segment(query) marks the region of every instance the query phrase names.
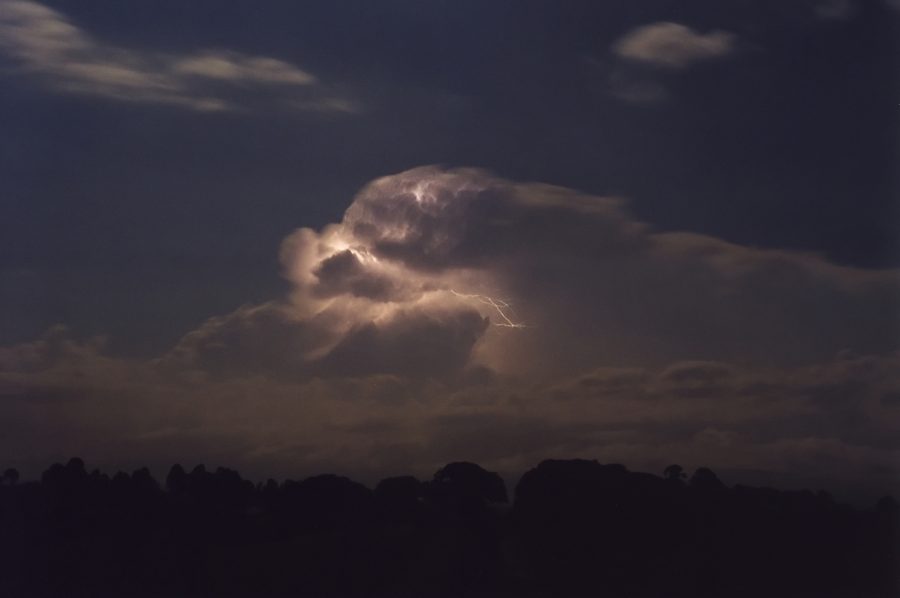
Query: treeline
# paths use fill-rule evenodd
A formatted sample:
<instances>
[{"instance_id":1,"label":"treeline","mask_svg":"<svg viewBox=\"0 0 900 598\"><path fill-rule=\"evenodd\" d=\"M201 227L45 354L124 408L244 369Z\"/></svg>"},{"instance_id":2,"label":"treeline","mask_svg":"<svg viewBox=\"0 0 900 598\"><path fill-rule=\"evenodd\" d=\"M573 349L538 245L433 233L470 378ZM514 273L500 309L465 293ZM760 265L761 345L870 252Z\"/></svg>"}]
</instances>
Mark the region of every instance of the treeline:
<instances>
[{"instance_id":1,"label":"treeline","mask_svg":"<svg viewBox=\"0 0 900 598\"><path fill-rule=\"evenodd\" d=\"M547 460L521 477L511 505L502 478L471 463L450 463L426 482L410 477L385 478L373 491L344 477L323 474L300 481L250 483L233 470L173 467L161 486L146 468L110 477L98 471L88 472L80 458L48 468L39 482L19 483L15 470L5 472L0 487L1 596L66 596L169 597L218 596L423 596L796 597L891 597L899 595L898 504L888 496L866 511L839 504L826 494L723 485L712 471L700 468L689 480L679 466L669 466L662 476L627 471L626 467L581 460Z\"/></svg>"}]
</instances>

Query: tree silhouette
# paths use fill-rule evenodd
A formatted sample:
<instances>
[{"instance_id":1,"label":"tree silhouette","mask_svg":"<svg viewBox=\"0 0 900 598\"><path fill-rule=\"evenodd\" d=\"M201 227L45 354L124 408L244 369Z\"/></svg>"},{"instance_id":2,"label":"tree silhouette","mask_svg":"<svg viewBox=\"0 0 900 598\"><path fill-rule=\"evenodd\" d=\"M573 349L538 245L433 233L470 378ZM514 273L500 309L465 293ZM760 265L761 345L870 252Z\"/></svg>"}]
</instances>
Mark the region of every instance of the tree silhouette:
<instances>
[{"instance_id":1,"label":"tree silhouette","mask_svg":"<svg viewBox=\"0 0 900 598\"><path fill-rule=\"evenodd\" d=\"M395 598L418 596L530 597L639 596L643 598L737 596L848 598L883 598L900 595L900 506L888 496L866 510L839 504L824 493L725 486L709 468L699 468L685 485L683 469L670 465L658 476L591 460L547 460L522 475L513 506L497 508L508 499L502 477L471 462L449 463L424 484L409 475L382 480L374 491L347 478L331 474L254 485L232 469L172 466L162 490L146 467L110 477L96 470L88 475L80 458L50 466L38 482L11 483L17 476L6 471L0 491L0 596L57 596L261 596L325 596Z\"/></svg>"},{"instance_id":2,"label":"tree silhouette","mask_svg":"<svg viewBox=\"0 0 900 598\"><path fill-rule=\"evenodd\" d=\"M180 494L186 492L188 485L188 480L187 475L183 467L179 464L175 464L171 468L166 478L166 486L167 490L175 494Z\"/></svg>"},{"instance_id":3,"label":"tree silhouette","mask_svg":"<svg viewBox=\"0 0 900 598\"><path fill-rule=\"evenodd\" d=\"M725 487L714 472L710 469L705 467L699 467L690 478L689 485L693 488L706 491L724 489Z\"/></svg>"},{"instance_id":4,"label":"tree silhouette","mask_svg":"<svg viewBox=\"0 0 900 598\"><path fill-rule=\"evenodd\" d=\"M438 499L449 497L468 500L480 500L492 503L504 503L508 502L507 492L502 478L496 473L487 471L475 464L467 462L455 462L447 465L436 472L432 481L428 486L431 496Z\"/></svg>"},{"instance_id":5,"label":"tree silhouette","mask_svg":"<svg viewBox=\"0 0 900 598\"><path fill-rule=\"evenodd\" d=\"M18 481L20 476L18 470L14 468L7 468L3 474L2 479L3 481L11 486L16 484Z\"/></svg>"},{"instance_id":6,"label":"tree silhouette","mask_svg":"<svg viewBox=\"0 0 900 598\"><path fill-rule=\"evenodd\" d=\"M673 464L666 467L663 472L664 477L668 480L673 481L683 481L687 476L683 469L679 464Z\"/></svg>"}]
</instances>

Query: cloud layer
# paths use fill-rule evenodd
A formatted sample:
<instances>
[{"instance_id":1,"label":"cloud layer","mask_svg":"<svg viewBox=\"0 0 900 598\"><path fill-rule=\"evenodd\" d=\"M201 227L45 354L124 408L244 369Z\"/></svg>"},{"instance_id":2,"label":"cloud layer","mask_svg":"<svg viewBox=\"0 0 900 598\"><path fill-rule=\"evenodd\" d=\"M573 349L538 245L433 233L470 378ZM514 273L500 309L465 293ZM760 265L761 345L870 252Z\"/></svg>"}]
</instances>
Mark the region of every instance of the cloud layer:
<instances>
[{"instance_id":1,"label":"cloud layer","mask_svg":"<svg viewBox=\"0 0 900 598\"><path fill-rule=\"evenodd\" d=\"M632 217L621 199L596 197L549 185L508 181L479 170L423 167L374 181L361 190L340 222L319 230L299 229L282 242L281 261L294 290L286 297L209 319L158 359L143 363L104 355L101 341L76 342L64 330L0 352L0 388L4 420L22 422L0 449L38 464L60 453L80 453L94 462L183 459L186 454L233 464L262 475L335 469L368 479L406 471L425 473L449 459L472 459L511 472L549 456L584 456L654 468L665 460L735 469L761 469L887 485L897 472L900 393L897 302L900 297L899 273L840 267L811 254L755 249L691 233L658 233Z\"/></svg>"},{"instance_id":2,"label":"cloud layer","mask_svg":"<svg viewBox=\"0 0 900 598\"><path fill-rule=\"evenodd\" d=\"M319 111L351 112L356 109L352 102L328 94L313 75L291 64L271 57L250 56L234 51L208 49L189 55L140 52L107 44L94 39L59 12L30 0L3 0L0 4L0 53L14 65L15 72L34 78L49 90L123 101L172 105L199 111L221 111L247 107L248 101L274 95L283 107Z\"/></svg>"}]
</instances>

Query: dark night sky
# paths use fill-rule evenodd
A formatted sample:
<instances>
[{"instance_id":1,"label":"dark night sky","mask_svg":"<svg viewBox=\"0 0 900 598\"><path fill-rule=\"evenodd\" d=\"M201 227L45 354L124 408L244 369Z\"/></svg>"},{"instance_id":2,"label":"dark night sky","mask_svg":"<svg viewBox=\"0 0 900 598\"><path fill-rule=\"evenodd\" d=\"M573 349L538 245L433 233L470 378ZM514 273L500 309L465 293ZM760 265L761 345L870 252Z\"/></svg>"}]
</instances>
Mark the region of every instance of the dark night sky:
<instances>
[{"instance_id":1,"label":"dark night sky","mask_svg":"<svg viewBox=\"0 0 900 598\"><path fill-rule=\"evenodd\" d=\"M814 2L515 2L233 2L104 2L51 4L98 41L143 52L186 52L211 47L276 57L306 69L360 105L359 114L283 113L261 104L242 114L202 114L164 105L120 103L95 97L53 94L10 72L1 82L0 182L8 216L2 224L3 313L17 312L0 327L4 340L20 342L63 320L84 334L101 330L159 351L204 315L270 296L279 289L274 258L278 241L296 226L318 226L338 219L358 187L378 176L430 163L482 167L514 179L548 182L594 193L627 196L636 215L660 230L692 230L750 245L815 251L841 263L872 267L897 266L897 186L893 178L898 129L896 24L886 7L864 3L845 18L817 19ZM653 104L623 101L610 92L610 73L619 68L609 46L631 28L650 22L673 20L701 30L722 29L738 35L732 56L682 72L646 74L665 81L669 97Z\"/></svg>"},{"instance_id":2,"label":"dark night sky","mask_svg":"<svg viewBox=\"0 0 900 598\"><path fill-rule=\"evenodd\" d=\"M141 368L167 361L209 317L272 304L305 288L279 264L279 245L299 226L317 230L339 221L361 188L377 178L429 164L485 170L440 180L452 187L468 176L486 186L541 182L596 196L624 198L624 220L647 224L638 243L664 243L669 261L690 243L658 233L689 232L742 251L771 250L792 264L813 260L763 293L770 280L746 279L744 296L773 307L729 317L778 321L784 300L822 318L799 325L788 344L848 351L862 359L895 359L898 215L897 144L900 133L900 6L888 0L797 0L417 1L56 1L0 0L0 235L0 344L9 347L5 382L15 395L30 387L68 389L58 378L27 381L17 355L56 324L68 326L66 346L86 348L95 334L107 336L102 358ZM607 235L554 212L535 223L517 199L498 212L468 212L466 218L507 218L521 235L476 236L459 265L493 272L503 292L525 292L547 310L566 303L567 292L545 293L529 278L546 269L544 282L580 294L585 272L603 272L616 259L617 285L641 278L628 293L671 295L683 284L702 289L706 281L630 274L681 267L588 251L584 266L568 279L567 266L543 264L560 239ZM752 357L784 344L776 333L745 341L755 349L729 354L725 342L702 330L670 330L665 322L683 320L677 303L667 306L637 302L657 327L571 362L586 372L596 366L673 368L681 346L684 361L718 356L752 369L763 363ZM866 426L846 421L841 430L767 427L770 445L787 437L851 443L857 462L871 459L855 440ZM814 284L796 291L793 280L819 281L826 266L855 281L870 277L888 290L858 300L870 287L833 298ZM77 439L45 451L10 448L24 464L80 445L82 420L69 412L57 422ZM413 262L373 237L371 255L398 260L417 273L449 272L447 262ZM815 350L791 356L777 349L765 367L821 367L836 373ZM224 455L239 459L261 449L232 428L213 432L241 439ZM615 309L633 301L596 292L616 325L632 322ZM510 264L523 244L530 245L528 276ZM500 449L484 449L484 456L512 469L517 461ZM730 464L750 469L772 466L766 458L744 456ZM543 346L581 347L541 330ZM590 314L587 328L604 336L611 324ZM689 299L716 306L718 287ZM893 462L898 447L886 442L878 461ZM280 454L265 471L281 471L293 461ZM433 441L435 461L457 445ZM726 408L715 424L695 425L694 436L729 419ZM246 343L238 333L218 343ZM134 448L135 459L159 452ZM466 235L480 226L463 219Z\"/></svg>"}]
</instances>

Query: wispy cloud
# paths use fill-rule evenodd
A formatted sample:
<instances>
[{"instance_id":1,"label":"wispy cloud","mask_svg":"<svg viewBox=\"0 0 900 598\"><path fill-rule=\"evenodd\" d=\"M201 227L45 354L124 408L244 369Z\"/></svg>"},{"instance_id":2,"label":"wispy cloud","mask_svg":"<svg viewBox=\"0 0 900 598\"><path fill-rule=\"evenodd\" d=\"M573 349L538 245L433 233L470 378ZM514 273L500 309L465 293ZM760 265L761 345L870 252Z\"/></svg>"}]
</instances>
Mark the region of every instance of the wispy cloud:
<instances>
[{"instance_id":1,"label":"wispy cloud","mask_svg":"<svg viewBox=\"0 0 900 598\"><path fill-rule=\"evenodd\" d=\"M355 103L328 93L314 75L287 62L270 57L247 55L233 51L207 49L186 55L141 52L104 43L94 39L59 12L31 0L0 0L0 52L13 62L15 72L33 77L51 91L87 95L122 101L173 105L200 111L230 110L246 107L238 97L246 98L248 91L262 93L290 109L306 111L351 112L356 110Z\"/></svg>"}]
</instances>

